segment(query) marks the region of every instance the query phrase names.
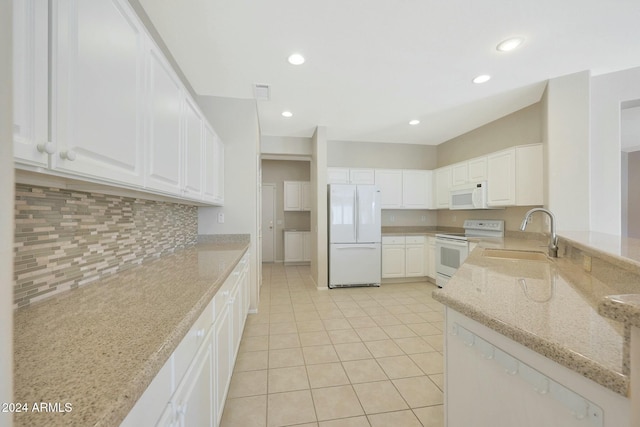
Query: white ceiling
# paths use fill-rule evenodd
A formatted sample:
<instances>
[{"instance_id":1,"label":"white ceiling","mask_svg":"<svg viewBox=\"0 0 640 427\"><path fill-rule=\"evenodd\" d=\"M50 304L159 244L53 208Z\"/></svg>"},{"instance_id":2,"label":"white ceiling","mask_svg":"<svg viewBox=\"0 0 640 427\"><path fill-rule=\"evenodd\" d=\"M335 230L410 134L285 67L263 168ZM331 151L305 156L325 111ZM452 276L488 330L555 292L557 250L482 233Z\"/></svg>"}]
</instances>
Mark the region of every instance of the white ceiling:
<instances>
[{"instance_id":1,"label":"white ceiling","mask_svg":"<svg viewBox=\"0 0 640 427\"><path fill-rule=\"evenodd\" d=\"M262 135L310 137L318 124L326 126L329 139L424 144L438 144L538 101L542 94L547 79L589 69L595 75L640 66L640 0L635 0L285 0L139 0L197 94L237 98L252 98L255 82L271 86L271 100L257 102ZM508 53L497 52L496 44L512 35L527 38L521 49ZM307 60L301 67L288 64L287 57L293 52L303 53ZM491 74L492 80L480 86L470 81L480 74ZM283 110L292 110L294 117L287 119L281 116ZM422 121L418 126L409 126L408 121L416 118Z\"/></svg>"}]
</instances>

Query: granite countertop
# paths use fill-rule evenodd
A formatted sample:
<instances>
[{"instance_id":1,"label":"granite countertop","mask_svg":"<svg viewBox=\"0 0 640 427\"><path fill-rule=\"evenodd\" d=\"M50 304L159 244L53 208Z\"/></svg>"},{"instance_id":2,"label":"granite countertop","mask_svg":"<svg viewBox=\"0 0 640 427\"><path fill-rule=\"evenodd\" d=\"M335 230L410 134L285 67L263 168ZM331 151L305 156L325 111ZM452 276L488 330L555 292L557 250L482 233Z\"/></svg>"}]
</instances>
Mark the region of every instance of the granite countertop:
<instances>
[{"instance_id":1,"label":"granite countertop","mask_svg":"<svg viewBox=\"0 0 640 427\"><path fill-rule=\"evenodd\" d=\"M546 241L505 238L486 242L480 239L478 247L474 250L445 287L433 293L434 298L455 310L491 328L513 340L619 394L627 396L629 385L629 361L625 359L625 341L623 324L601 316L598 312L599 305L606 296L623 293L629 291L598 280L568 259L560 258L535 261L501 259L483 256L488 247L498 247L546 252Z\"/></svg>"},{"instance_id":2,"label":"granite countertop","mask_svg":"<svg viewBox=\"0 0 640 427\"><path fill-rule=\"evenodd\" d=\"M46 425L51 426L115 426L119 425L220 287L248 248L248 242L230 243L202 243L142 264L107 278L16 311L14 317L14 401L31 405L36 402L71 403L72 411L64 413L19 413L13 418L16 426Z\"/></svg>"}]
</instances>

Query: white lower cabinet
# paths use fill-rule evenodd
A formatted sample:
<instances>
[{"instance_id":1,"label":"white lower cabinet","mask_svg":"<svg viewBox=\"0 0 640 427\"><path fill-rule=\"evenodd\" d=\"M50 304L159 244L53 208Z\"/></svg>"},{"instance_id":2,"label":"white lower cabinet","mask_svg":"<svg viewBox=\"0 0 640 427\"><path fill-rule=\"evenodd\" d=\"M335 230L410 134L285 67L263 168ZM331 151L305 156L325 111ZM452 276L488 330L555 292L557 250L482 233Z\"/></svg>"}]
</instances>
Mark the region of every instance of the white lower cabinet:
<instances>
[{"instance_id":1,"label":"white lower cabinet","mask_svg":"<svg viewBox=\"0 0 640 427\"><path fill-rule=\"evenodd\" d=\"M617 427L630 426L630 400L541 355L493 330L447 307L446 312L445 353L445 418L449 427L485 426L500 427L525 426L566 427Z\"/></svg>"},{"instance_id":2,"label":"white lower cabinet","mask_svg":"<svg viewBox=\"0 0 640 427\"><path fill-rule=\"evenodd\" d=\"M284 262L311 262L311 233L307 231L285 231L284 244Z\"/></svg>"},{"instance_id":3,"label":"white lower cabinet","mask_svg":"<svg viewBox=\"0 0 640 427\"><path fill-rule=\"evenodd\" d=\"M249 256L247 252L241 260L161 369L122 423L120 427L149 426L177 427L204 426L213 427L219 425L221 419L235 361L249 307Z\"/></svg>"},{"instance_id":4,"label":"white lower cabinet","mask_svg":"<svg viewBox=\"0 0 640 427\"><path fill-rule=\"evenodd\" d=\"M382 278L435 277L435 240L433 237L421 236L383 236L382 241Z\"/></svg>"}]
</instances>

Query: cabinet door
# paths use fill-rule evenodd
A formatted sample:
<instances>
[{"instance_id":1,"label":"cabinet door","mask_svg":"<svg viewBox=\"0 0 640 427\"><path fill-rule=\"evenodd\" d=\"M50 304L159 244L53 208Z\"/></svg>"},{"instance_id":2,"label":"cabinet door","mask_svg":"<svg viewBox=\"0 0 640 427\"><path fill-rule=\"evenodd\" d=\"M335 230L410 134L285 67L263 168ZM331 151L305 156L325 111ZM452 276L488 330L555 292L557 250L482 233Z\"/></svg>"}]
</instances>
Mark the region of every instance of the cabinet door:
<instances>
[{"instance_id":1,"label":"cabinet door","mask_svg":"<svg viewBox=\"0 0 640 427\"><path fill-rule=\"evenodd\" d=\"M452 174L452 185L454 186L459 185L463 185L469 182L468 165L466 161L461 163L455 164L451 166Z\"/></svg>"},{"instance_id":2,"label":"cabinet door","mask_svg":"<svg viewBox=\"0 0 640 427\"><path fill-rule=\"evenodd\" d=\"M202 199L203 195L203 159L204 155L203 148L204 144L203 139L203 119L197 107L194 102L190 97L186 97L184 107L184 148L185 152L184 183L184 195L189 198Z\"/></svg>"},{"instance_id":3,"label":"cabinet door","mask_svg":"<svg viewBox=\"0 0 640 427\"><path fill-rule=\"evenodd\" d=\"M213 174L214 178L214 195L213 200L217 205L224 205L225 189L225 149L224 142L215 134L214 145L214 151L213 166L214 170Z\"/></svg>"},{"instance_id":4,"label":"cabinet door","mask_svg":"<svg viewBox=\"0 0 640 427\"><path fill-rule=\"evenodd\" d=\"M311 211L312 199L311 182L300 182L301 188L302 210L305 211Z\"/></svg>"},{"instance_id":5,"label":"cabinet door","mask_svg":"<svg viewBox=\"0 0 640 427\"><path fill-rule=\"evenodd\" d=\"M181 426L214 426L214 407L211 403L214 401L213 386L213 354L212 350L213 336L210 330L204 343L201 347L184 379L178 386L174 395L173 401L175 405L177 415Z\"/></svg>"},{"instance_id":6,"label":"cabinet door","mask_svg":"<svg viewBox=\"0 0 640 427\"><path fill-rule=\"evenodd\" d=\"M402 204L404 209L426 209L431 208L431 187L432 189L431 171L421 170L402 170Z\"/></svg>"},{"instance_id":7,"label":"cabinet door","mask_svg":"<svg viewBox=\"0 0 640 427\"><path fill-rule=\"evenodd\" d=\"M544 205L543 178L543 148L541 143L536 145L522 146L516 147L516 204L520 206Z\"/></svg>"},{"instance_id":8,"label":"cabinet door","mask_svg":"<svg viewBox=\"0 0 640 427\"><path fill-rule=\"evenodd\" d=\"M474 183L487 180L487 156L473 159L468 161L468 181Z\"/></svg>"},{"instance_id":9,"label":"cabinet door","mask_svg":"<svg viewBox=\"0 0 640 427\"><path fill-rule=\"evenodd\" d=\"M426 258L425 256L426 264L425 273L428 277L435 278L436 274L435 257L435 240L432 236L427 238L426 253Z\"/></svg>"},{"instance_id":10,"label":"cabinet door","mask_svg":"<svg viewBox=\"0 0 640 427\"><path fill-rule=\"evenodd\" d=\"M232 320L231 345L230 349L231 353L231 364L234 365L235 358L239 347L243 331L244 323L244 312L243 308L244 294L244 290L241 285L243 278L242 272L238 280L238 282L231 293L229 304L230 313Z\"/></svg>"},{"instance_id":11,"label":"cabinet door","mask_svg":"<svg viewBox=\"0 0 640 427\"><path fill-rule=\"evenodd\" d=\"M215 425L218 425L221 418L231 376L232 361L231 356L231 318L229 308L229 304L226 303L221 309L216 321L213 326L215 355L213 359L214 388L215 404Z\"/></svg>"},{"instance_id":12,"label":"cabinet door","mask_svg":"<svg viewBox=\"0 0 640 427\"><path fill-rule=\"evenodd\" d=\"M311 233L309 232L304 232L302 233L303 241L303 261L311 261L311 247L312 249L311 240Z\"/></svg>"},{"instance_id":13,"label":"cabinet door","mask_svg":"<svg viewBox=\"0 0 640 427\"><path fill-rule=\"evenodd\" d=\"M144 29L128 3L123 0L85 0L81 1L61 0L52 3L54 21L52 29L52 134L59 154L52 157L52 167L60 171L104 181L143 186L143 151L145 64L145 44L149 42Z\"/></svg>"},{"instance_id":14,"label":"cabinet door","mask_svg":"<svg viewBox=\"0 0 640 427\"><path fill-rule=\"evenodd\" d=\"M452 178L451 167L443 167L435 170L435 176L436 208L448 208L449 206L450 190Z\"/></svg>"},{"instance_id":15,"label":"cabinet door","mask_svg":"<svg viewBox=\"0 0 640 427\"><path fill-rule=\"evenodd\" d=\"M381 192L380 202L382 209L397 209L402 207L402 170L393 170L375 169L375 181L376 185Z\"/></svg>"},{"instance_id":16,"label":"cabinet door","mask_svg":"<svg viewBox=\"0 0 640 427\"><path fill-rule=\"evenodd\" d=\"M300 182L294 181L284 181L284 211L299 211L302 209L301 192L301 186Z\"/></svg>"},{"instance_id":17,"label":"cabinet door","mask_svg":"<svg viewBox=\"0 0 640 427\"><path fill-rule=\"evenodd\" d=\"M181 195L182 156L181 123L183 94L181 83L162 54L156 47L152 46L150 50L149 61L149 100L150 104L149 113L149 128L147 136L146 187L176 195Z\"/></svg>"},{"instance_id":18,"label":"cabinet door","mask_svg":"<svg viewBox=\"0 0 640 427\"><path fill-rule=\"evenodd\" d=\"M371 185L375 183L375 171L372 169L349 169L349 179L351 184L371 184Z\"/></svg>"},{"instance_id":19,"label":"cabinet door","mask_svg":"<svg viewBox=\"0 0 640 427\"><path fill-rule=\"evenodd\" d=\"M165 408L161 416L156 424L156 427L176 427L175 410L172 404L170 402ZM142 424L138 424L138 426L140 425Z\"/></svg>"},{"instance_id":20,"label":"cabinet door","mask_svg":"<svg viewBox=\"0 0 640 427\"><path fill-rule=\"evenodd\" d=\"M328 184L349 184L349 168L328 168Z\"/></svg>"},{"instance_id":21,"label":"cabinet door","mask_svg":"<svg viewBox=\"0 0 640 427\"><path fill-rule=\"evenodd\" d=\"M43 167L48 167L49 155L45 148L53 153L56 145L49 143L48 126L48 27L48 7L47 2L35 0L12 1L13 13L13 128L14 158L20 163ZM42 144L39 150L38 144Z\"/></svg>"},{"instance_id":22,"label":"cabinet door","mask_svg":"<svg viewBox=\"0 0 640 427\"><path fill-rule=\"evenodd\" d=\"M382 278L392 278L405 277L405 245L382 245Z\"/></svg>"},{"instance_id":23,"label":"cabinet door","mask_svg":"<svg viewBox=\"0 0 640 427\"><path fill-rule=\"evenodd\" d=\"M285 232L285 239L284 243L285 247L285 262L299 262L303 261L303 254L304 250L303 241L303 232Z\"/></svg>"},{"instance_id":24,"label":"cabinet door","mask_svg":"<svg viewBox=\"0 0 640 427\"><path fill-rule=\"evenodd\" d=\"M515 148L494 153L488 156L488 205L493 206L510 206L515 205Z\"/></svg>"},{"instance_id":25,"label":"cabinet door","mask_svg":"<svg viewBox=\"0 0 640 427\"><path fill-rule=\"evenodd\" d=\"M424 245L406 245L405 252L405 277L418 277L425 276L425 250Z\"/></svg>"}]
</instances>

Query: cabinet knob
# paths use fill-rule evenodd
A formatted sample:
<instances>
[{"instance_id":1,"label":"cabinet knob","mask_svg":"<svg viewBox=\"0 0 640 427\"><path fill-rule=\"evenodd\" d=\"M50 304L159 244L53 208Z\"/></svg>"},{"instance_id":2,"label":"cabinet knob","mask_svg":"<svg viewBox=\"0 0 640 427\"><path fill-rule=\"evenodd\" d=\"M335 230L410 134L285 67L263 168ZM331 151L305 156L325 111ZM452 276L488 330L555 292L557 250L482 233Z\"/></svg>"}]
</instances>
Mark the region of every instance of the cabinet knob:
<instances>
[{"instance_id":1,"label":"cabinet knob","mask_svg":"<svg viewBox=\"0 0 640 427\"><path fill-rule=\"evenodd\" d=\"M46 153L50 155L55 153L55 145L51 142L45 142L47 143L42 143L37 145L37 150L41 153Z\"/></svg>"},{"instance_id":2,"label":"cabinet knob","mask_svg":"<svg viewBox=\"0 0 640 427\"><path fill-rule=\"evenodd\" d=\"M204 336L205 329L204 331L204 329L200 329L196 331L196 336L199 337L199 338Z\"/></svg>"},{"instance_id":3,"label":"cabinet knob","mask_svg":"<svg viewBox=\"0 0 640 427\"><path fill-rule=\"evenodd\" d=\"M60 156L61 158L66 160L73 161L75 160L77 156L75 151L73 150L66 150L68 151L64 151L60 152Z\"/></svg>"}]
</instances>

